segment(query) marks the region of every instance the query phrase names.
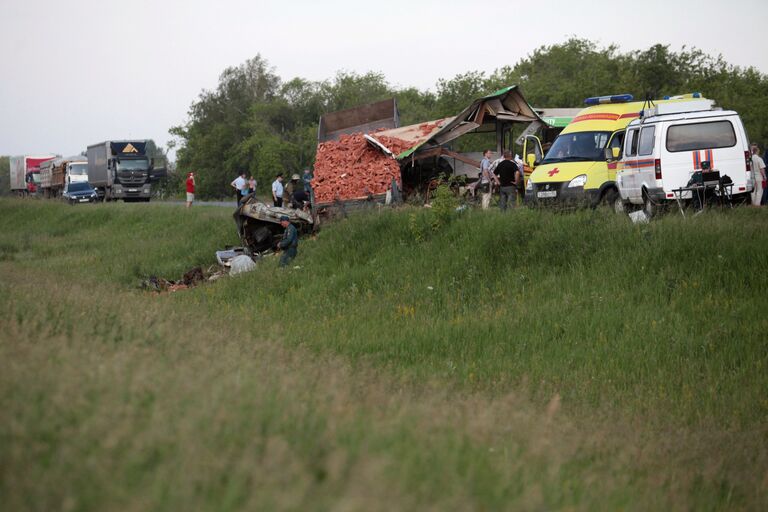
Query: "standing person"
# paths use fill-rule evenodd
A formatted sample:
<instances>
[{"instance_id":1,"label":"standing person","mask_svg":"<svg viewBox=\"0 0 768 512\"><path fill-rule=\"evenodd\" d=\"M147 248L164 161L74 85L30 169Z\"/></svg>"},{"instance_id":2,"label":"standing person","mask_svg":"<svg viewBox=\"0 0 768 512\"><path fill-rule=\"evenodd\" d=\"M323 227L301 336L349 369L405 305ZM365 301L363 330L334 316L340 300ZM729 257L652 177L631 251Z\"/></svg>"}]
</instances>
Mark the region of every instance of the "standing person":
<instances>
[{"instance_id":1,"label":"standing person","mask_svg":"<svg viewBox=\"0 0 768 512\"><path fill-rule=\"evenodd\" d=\"M189 172L186 182L186 208L190 208L194 200L195 186L195 181L194 172Z\"/></svg>"},{"instance_id":2,"label":"standing person","mask_svg":"<svg viewBox=\"0 0 768 512\"><path fill-rule=\"evenodd\" d=\"M506 150L503 155L503 160L496 165L495 174L498 178L500 189L500 197L499 206L502 211L505 211L510 203L513 209L516 201L516 187L518 166L512 159L512 153Z\"/></svg>"},{"instance_id":3,"label":"standing person","mask_svg":"<svg viewBox=\"0 0 768 512\"><path fill-rule=\"evenodd\" d=\"M292 195L291 202L291 208L297 209L306 210L310 202L310 196L304 189L300 189L295 191Z\"/></svg>"},{"instance_id":4,"label":"standing person","mask_svg":"<svg viewBox=\"0 0 768 512\"><path fill-rule=\"evenodd\" d=\"M490 158L491 154L491 150L485 150L483 153L483 157L480 168L480 190L482 195L481 204L483 209L489 209L490 203L492 197L493 185L496 181L496 177L491 171L491 162Z\"/></svg>"},{"instance_id":5,"label":"standing person","mask_svg":"<svg viewBox=\"0 0 768 512\"><path fill-rule=\"evenodd\" d=\"M272 189L273 203L275 207L282 207L283 203L284 188L282 183L283 179L282 173L278 173L276 178L271 187Z\"/></svg>"},{"instance_id":6,"label":"standing person","mask_svg":"<svg viewBox=\"0 0 768 512\"><path fill-rule=\"evenodd\" d=\"M751 196L753 205L758 206L765 204L763 200L765 197L764 190L766 178L766 168L764 160L759 155L759 149L757 143L752 143L751 146L752 158L751 162L753 179L754 179L754 187Z\"/></svg>"},{"instance_id":7,"label":"standing person","mask_svg":"<svg viewBox=\"0 0 768 512\"><path fill-rule=\"evenodd\" d=\"M293 201L293 196L295 192L299 190L299 182L300 178L298 174L293 174L290 181L284 186L283 199L283 203L284 205L292 207Z\"/></svg>"},{"instance_id":8,"label":"standing person","mask_svg":"<svg viewBox=\"0 0 768 512\"><path fill-rule=\"evenodd\" d=\"M280 259L279 266L284 267L288 265L297 255L298 237L298 233L296 227L291 224L289 217L284 215L280 217L280 223L284 230L283 236L278 244L278 248L283 251Z\"/></svg>"},{"instance_id":9,"label":"standing person","mask_svg":"<svg viewBox=\"0 0 768 512\"><path fill-rule=\"evenodd\" d=\"M248 193L253 195L256 191L257 182L253 175L251 175L248 181Z\"/></svg>"},{"instance_id":10,"label":"standing person","mask_svg":"<svg viewBox=\"0 0 768 512\"><path fill-rule=\"evenodd\" d=\"M309 195L311 188L311 183L313 176L309 168L304 168L302 179L304 191Z\"/></svg>"},{"instance_id":11,"label":"standing person","mask_svg":"<svg viewBox=\"0 0 768 512\"><path fill-rule=\"evenodd\" d=\"M235 189L236 199L239 205L241 200L242 194L242 190L247 187L247 183L245 178L246 174L245 171L240 171L238 177L229 184Z\"/></svg>"},{"instance_id":12,"label":"standing person","mask_svg":"<svg viewBox=\"0 0 768 512\"><path fill-rule=\"evenodd\" d=\"M525 190L525 176L524 165L522 161L516 153L514 160L517 166L517 170L515 183L517 195L518 203L522 206L524 202Z\"/></svg>"}]
</instances>

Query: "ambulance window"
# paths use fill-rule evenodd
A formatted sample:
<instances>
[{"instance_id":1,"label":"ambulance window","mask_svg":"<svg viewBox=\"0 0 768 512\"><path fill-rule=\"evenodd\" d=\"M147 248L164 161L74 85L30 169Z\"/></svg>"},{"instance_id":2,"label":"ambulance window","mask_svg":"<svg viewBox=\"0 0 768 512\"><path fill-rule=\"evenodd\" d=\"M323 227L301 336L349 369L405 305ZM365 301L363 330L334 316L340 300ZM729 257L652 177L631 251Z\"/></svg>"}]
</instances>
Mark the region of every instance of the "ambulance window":
<instances>
[{"instance_id":1,"label":"ambulance window","mask_svg":"<svg viewBox=\"0 0 768 512\"><path fill-rule=\"evenodd\" d=\"M638 153L640 155L651 155L653 152L654 146L655 130L655 126L648 126L641 129L640 139Z\"/></svg>"},{"instance_id":2,"label":"ambulance window","mask_svg":"<svg viewBox=\"0 0 768 512\"><path fill-rule=\"evenodd\" d=\"M620 149L624 142L624 132L617 132L613 137L611 140L611 144L607 147L614 148L618 148Z\"/></svg>"},{"instance_id":3,"label":"ambulance window","mask_svg":"<svg viewBox=\"0 0 768 512\"><path fill-rule=\"evenodd\" d=\"M637 154L638 138L639 129L634 129L629 132L629 139L627 143L627 147L626 156L634 156Z\"/></svg>"},{"instance_id":4,"label":"ambulance window","mask_svg":"<svg viewBox=\"0 0 768 512\"><path fill-rule=\"evenodd\" d=\"M705 149L712 149L730 147L736 145L736 137L732 122L725 120L721 121L677 125L668 127L666 144L667 150L671 152L690 151Z\"/></svg>"}]
</instances>

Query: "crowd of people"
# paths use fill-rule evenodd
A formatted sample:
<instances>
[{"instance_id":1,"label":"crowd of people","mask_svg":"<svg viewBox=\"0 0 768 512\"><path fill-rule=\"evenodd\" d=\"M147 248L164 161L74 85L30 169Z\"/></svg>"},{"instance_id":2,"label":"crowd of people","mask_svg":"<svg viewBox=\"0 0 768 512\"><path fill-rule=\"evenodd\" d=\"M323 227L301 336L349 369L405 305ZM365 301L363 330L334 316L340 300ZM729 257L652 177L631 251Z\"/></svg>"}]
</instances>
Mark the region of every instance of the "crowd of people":
<instances>
[{"instance_id":1,"label":"crowd of people","mask_svg":"<svg viewBox=\"0 0 768 512\"><path fill-rule=\"evenodd\" d=\"M309 169L305 169L302 176L293 173L289 181L285 181L283 173L278 173L271 185L271 193L273 206L297 209L308 209L311 202L312 191L311 184L313 176ZM238 204L242 204L248 196L256 193L257 180L252 175L246 180L246 174L243 170L229 185L234 189Z\"/></svg>"},{"instance_id":2,"label":"crowd of people","mask_svg":"<svg viewBox=\"0 0 768 512\"><path fill-rule=\"evenodd\" d=\"M515 159L510 151L504 151L501 159L494 162L491 160L492 150L485 150L480 165L480 176L474 190L481 192L481 206L484 210L489 208L495 187L499 192L499 207L503 212L508 208L514 208L518 203L522 204L524 193L524 168L521 161Z\"/></svg>"}]
</instances>

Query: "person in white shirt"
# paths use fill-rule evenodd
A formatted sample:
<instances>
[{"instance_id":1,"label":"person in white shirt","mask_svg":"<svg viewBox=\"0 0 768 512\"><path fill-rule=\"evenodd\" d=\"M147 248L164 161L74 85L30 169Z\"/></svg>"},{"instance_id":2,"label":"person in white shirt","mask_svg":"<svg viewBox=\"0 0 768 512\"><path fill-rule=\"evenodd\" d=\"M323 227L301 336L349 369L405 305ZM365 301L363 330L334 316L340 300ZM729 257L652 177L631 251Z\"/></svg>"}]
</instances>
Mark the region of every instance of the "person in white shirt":
<instances>
[{"instance_id":1,"label":"person in white shirt","mask_svg":"<svg viewBox=\"0 0 768 512\"><path fill-rule=\"evenodd\" d=\"M491 150L485 150L483 153L483 157L480 168L481 169L479 190L481 191L481 201L482 209L489 209L494 183L498 184L498 180L491 170Z\"/></svg>"},{"instance_id":2,"label":"person in white shirt","mask_svg":"<svg viewBox=\"0 0 768 512\"><path fill-rule=\"evenodd\" d=\"M751 195L752 199L752 204L756 206L760 206L765 204L765 196L766 196L763 184L766 180L766 168L764 160L759 155L759 149L756 143L751 143L752 161L752 173L755 184Z\"/></svg>"},{"instance_id":3,"label":"person in white shirt","mask_svg":"<svg viewBox=\"0 0 768 512\"><path fill-rule=\"evenodd\" d=\"M236 197L239 204L243 196L242 194L242 190L247 187L247 182L245 178L246 174L245 171L241 171L236 179L232 181L230 185L236 190Z\"/></svg>"},{"instance_id":4,"label":"person in white shirt","mask_svg":"<svg viewBox=\"0 0 768 512\"><path fill-rule=\"evenodd\" d=\"M281 173L277 175L275 180L272 184L272 192L274 204L275 207L282 207L283 203L283 198L284 188L282 183L283 177Z\"/></svg>"}]
</instances>

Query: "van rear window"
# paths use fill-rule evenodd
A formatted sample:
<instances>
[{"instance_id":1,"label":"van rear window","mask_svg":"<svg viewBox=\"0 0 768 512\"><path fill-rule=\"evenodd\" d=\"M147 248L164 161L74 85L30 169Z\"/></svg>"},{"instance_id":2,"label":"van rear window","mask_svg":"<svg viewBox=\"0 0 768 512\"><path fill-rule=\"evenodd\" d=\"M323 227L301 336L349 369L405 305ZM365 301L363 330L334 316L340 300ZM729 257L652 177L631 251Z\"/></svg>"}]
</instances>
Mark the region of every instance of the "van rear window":
<instances>
[{"instance_id":1,"label":"van rear window","mask_svg":"<svg viewBox=\"0 0 768 512\"><path fill-rule=\"evenodd\" d=\"M691 151L695 150L731 147L736 144L736 137L732 122L725 120L720 121L677 125L668 127L666 144L667 150L671 152Z\"/></svg>"}]
</instances>

